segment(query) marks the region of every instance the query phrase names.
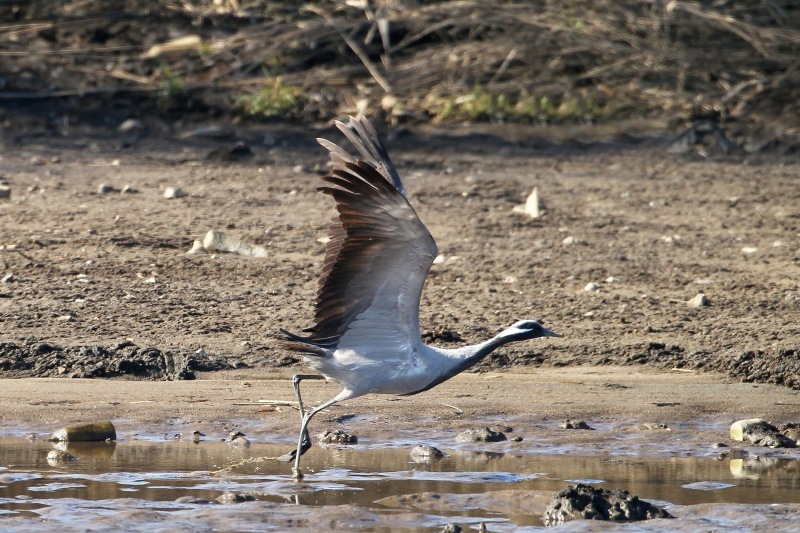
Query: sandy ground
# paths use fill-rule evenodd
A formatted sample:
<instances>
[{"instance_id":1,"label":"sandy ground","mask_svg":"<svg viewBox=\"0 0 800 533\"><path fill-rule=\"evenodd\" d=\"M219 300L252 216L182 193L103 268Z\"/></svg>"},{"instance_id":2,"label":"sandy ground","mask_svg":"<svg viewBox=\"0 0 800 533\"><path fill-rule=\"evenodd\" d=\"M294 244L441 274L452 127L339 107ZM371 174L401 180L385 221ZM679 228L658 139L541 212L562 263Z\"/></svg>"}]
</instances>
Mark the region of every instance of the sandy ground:
<instances>
[{"instance_id":1,"label":"sandy ground","mask_svg":"<svg viewBox=\"0 0 800 533\"><path fill-rule=\"evenodd\" d=\"M565 337L515 344L493 354L480 369L497 373L465 376L422 396L395 401L371 398L348 403L347 410L376 413L413 426L422 414L468 427L483 417L517 415L540 417L623 417L659 421L764 416L779 422L800 419L797 395L787 387L738 383L743 380L798 386L800 203L797 160L743 155L715 161L666 153L658 140L561 145L539 137L540 129L433 129L389 131L390 149L419 212L436 238L445 263L433 267L420 312L426 341L445 346L477 342L521 318L540 319ZM301 366L269 342L280 327L298 331L309 324L331 203L315 191L327 154L312 141L320 134L339 141L333 130L280 126L235 129L219 137L180 137L190 127L173 123L144 135L126 136L109 129L74 126L60 133L33 127L2 142L2 177L12 190L11 200L0 200L0 272L14 276L0 287L0 376L125 376L127 366L105 364L124 345L187 357L202 348L209 359L236 370L185 383L54 379L2 381L0 418L36 426L94 418L125 418L149 424L175 417L188 420L261 417L256 407L233 405L263 398L293 399L288 376ZM210 229L220 229L269 250L265 259L229 255L186 255L187 250ZM537 186L545 214L534 220L511 212ZM296 425L296 413L284 412L262 416L280 432ZM335 395L335 386L308 386L311 402ZM254 155L239 160L230 150L238 139L247 143ZM138 194L97 193L103 182L119 190L129 184ZM685 303L703 290L711 305L695 309ZM163 197L165 187L181 187L188 196L170 200ZM456 420L446 402L465 411ZM584 291L593 282L600 290Z\"/></svg>"},{"instance_id":2,"label":"sandy ground","mask_svg":"<svg viewBox=\"0 0 800 533\"><path fill-rule=\"evenodd\" d=\"M645 422L662 423L675 430L689 429L680 448L693 454L711 453L712 442L727 441L727 424L743 417L761 416L776 423L794 420L800 407L800 394L780 386L737 383L713 373L636 371L623 367L545 368L530 372L465 374L421 395L399 398L375 395L343 403L318 416L312 426L316 434L324 429L341 429L388 444L399 435L445 435L476 427L511 425L517 434L554 446L569 445L590 455L616 441L610 450L618 452L627 446L619 441L620 432L635 431ZM113 419L122 434L190 433L196 429L215 437L225 437L230 429L243 428L250 438L264 442L291 442L298 428L298 412L290 406L270 407L269 401L294 401L289 372L228 371L210 374L194 381L159 382L147 381L36 379L5 380L3 384L2 431L13 434L32 432L48 433L63 425ZM338 391L336 384L310 381L303 384L304 400L312 405L334 396ZM591 426L612 431L564 431L558 423L565 418L586 420ZM648 449L643 455L667 455L679 452L673 444ZM342 414L357 415L342 422L330 420ZM655 441L667 439L661 431L653 434Z\"/></svg>"}]
</instances>

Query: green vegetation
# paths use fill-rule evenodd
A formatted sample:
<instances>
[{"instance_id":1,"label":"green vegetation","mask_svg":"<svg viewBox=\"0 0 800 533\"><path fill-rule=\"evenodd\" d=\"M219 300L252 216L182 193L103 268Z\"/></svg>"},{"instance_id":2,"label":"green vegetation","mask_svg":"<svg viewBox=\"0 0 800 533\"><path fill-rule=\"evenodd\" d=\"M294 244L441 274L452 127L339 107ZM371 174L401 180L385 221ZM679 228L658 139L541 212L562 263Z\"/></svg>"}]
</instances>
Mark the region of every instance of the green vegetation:
<instances>
[{"instance_id":1,"label":"green vegetation","mask_svg":"<svg viewBox=\"0 0 800 533\"><path fill-rule=\"evenodd\" d=\"M160 65L160 69L164 79L164 89L163 94L166 99L170 100L180 96L184 93L184 84L180 76L172 71L166 63L163 60Z\"/></svg>"},{"instance_id":2,"label":"green vegetation","mask_svg":"<svg viewBox=\"0 0 800 533\"><path fill-rule=\"evenodd\" d=\"M538 96L525 93L514 95L492 92L477 84L469 93L461 95L428 95L422 107L434 117L434 121L444 121L450 119L473 121L522 122L543 123L557 123L593 121L604 115L604 107L590 96L564 96L556 103L547 95Z\"/></svg>"},{"instance_id":3,"label":"green vegetation","mask_svg":"<svg viewBox=\"0 0 800 533\"><path fill-rule=\"evenodd\" d=\"M244 112L248 115L256 117L292 116L296 114L303 104L302 94L300 88L284 84L280 78L275 78L273 82L254 94L242 96L239 101Z\"/></svg>"}]
</instances>

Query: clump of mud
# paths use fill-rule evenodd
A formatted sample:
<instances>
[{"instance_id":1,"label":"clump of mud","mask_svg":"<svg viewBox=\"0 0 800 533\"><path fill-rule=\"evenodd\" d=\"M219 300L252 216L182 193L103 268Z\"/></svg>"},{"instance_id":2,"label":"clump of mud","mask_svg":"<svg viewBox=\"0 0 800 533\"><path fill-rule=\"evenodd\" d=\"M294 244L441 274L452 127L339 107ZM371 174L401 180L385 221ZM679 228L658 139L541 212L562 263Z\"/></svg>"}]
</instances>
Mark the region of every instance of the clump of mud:
<instances>
[{"instance_id":1,"label":"clump of mud","mask_svg":"<svg viewBox=\"0 0 800 533\"><path fill-rule=\"evenodd\" d=\"M212 359L205 354L170 350L163 351L153 347L141 347L129 342L124 342L112 347L92 346L72 346L66 347L45 343L35 343L27 345L20 345L12 343L0 343L0 371L6 377L60 377L83 378L107 378L125 376L155 380L190 380L195 378L195 372L220 370L232 368L231 364L223 359Z\"/></svg>"},{"instance_id":2,"label":"clump of mud","mask_svg":"<svg viewBox=\"0 0 800 533\"><path fill-rule=\"evenodd\" d=\"M545 524L551 526L560 524L569 519L584 519L622 521L634 521L658 518L673 518L670 514L663 509L648 502L644 501L624 490L617 489L613 490L599 489L586 484L579 483L575 486L570 486L558 493L548 505L543 517Z\"/></svg>"}]
</instances>

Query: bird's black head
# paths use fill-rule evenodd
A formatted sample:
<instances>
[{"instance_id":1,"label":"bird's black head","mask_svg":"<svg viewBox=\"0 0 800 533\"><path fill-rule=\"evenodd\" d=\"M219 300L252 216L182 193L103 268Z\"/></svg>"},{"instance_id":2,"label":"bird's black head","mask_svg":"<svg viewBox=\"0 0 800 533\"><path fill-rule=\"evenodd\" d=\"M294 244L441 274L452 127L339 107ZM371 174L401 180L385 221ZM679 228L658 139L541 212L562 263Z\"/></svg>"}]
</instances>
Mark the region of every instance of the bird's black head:
<instances>
[{"instance_id":1,"label":"bird's black head","mask_svg":"<svg viewBox=\"0 0 800 533\"><path fill-rule=\"evenodd\" d=\"M542 337L560 337L562 336L543 327L539 322L531 320L523 320L517 322L502 332L499 337L506 339L509 342L525 340Z\"/></svg>"}]
</instances>

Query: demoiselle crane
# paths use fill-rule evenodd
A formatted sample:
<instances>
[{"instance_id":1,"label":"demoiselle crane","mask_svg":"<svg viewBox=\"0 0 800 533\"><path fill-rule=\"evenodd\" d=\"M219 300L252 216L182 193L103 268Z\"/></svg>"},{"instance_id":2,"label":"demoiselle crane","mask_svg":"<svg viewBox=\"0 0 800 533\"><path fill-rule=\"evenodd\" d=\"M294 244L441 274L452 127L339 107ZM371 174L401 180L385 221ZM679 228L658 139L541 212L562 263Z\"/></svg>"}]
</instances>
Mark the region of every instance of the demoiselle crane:
<instances>
[{"instance_id":1,"label":"demoiselle crane","mask_svg":"<svg viewBox=\"0 0 800 533\"><path fill-rule=\"evenodd\" d=\"M428 390L475 365L496 349L511 342L558 335L532 320L519 321L486 342L449 350L422 343L419 325L419 303L425 279L438 252L433 238L408 201L400 177L376 131L366 118L350 118L349 124L337 122L338 127L361 156L355 157L329 140L317 139L330 153L333 167L318 190L333 197L338 214L331 220L316 300L314 325L306 330L307 337L280 330L287 337L280 342L286 347L301 354L306 362L322 375L297 374L292 379L302 419L297 449L282 458L294 462L293 472L295 479L301 479L300 458L311 445L307 425L315 414L336 403L368 394L412 395ZM305 413L299 387L303 379L324 379L336 381L344 388L337 396Z\"/></svg>"}]
</instances>

